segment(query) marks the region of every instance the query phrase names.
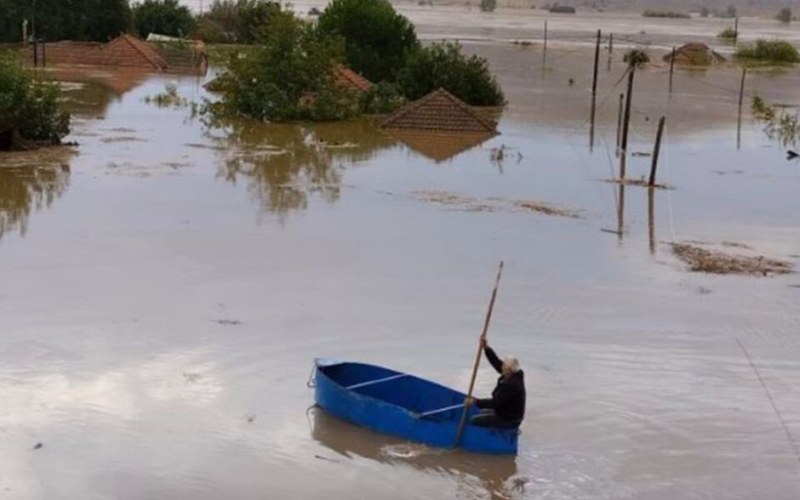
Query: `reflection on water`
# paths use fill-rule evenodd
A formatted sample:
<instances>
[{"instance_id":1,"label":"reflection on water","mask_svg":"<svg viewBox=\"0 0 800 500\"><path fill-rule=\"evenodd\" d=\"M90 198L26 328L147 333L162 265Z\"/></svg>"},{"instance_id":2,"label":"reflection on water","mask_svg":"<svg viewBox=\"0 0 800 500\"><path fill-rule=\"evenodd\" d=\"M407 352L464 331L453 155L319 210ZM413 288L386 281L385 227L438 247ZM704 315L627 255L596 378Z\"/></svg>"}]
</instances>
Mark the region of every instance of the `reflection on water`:
<instances>
[{"instance_id":1,"label":"reflection on water","mask_svg":"<svg viewBox=\"0 0 800 500\"><path fill-rule=\"evenodd\" d=\"M387 132L393 137L399 140L411 149L438 163L452 159L458 155L482 144L497 135L491 132L478 133L470 132L450 132L422 131L402 129L395 129Z\"/></svg>"},{"instance_id":2,"label":"reflection on water","mask_svg":"<svg viewBox=\"0 0 800 500\"><path fill-rule=\"evenodd\" d=\"M368 162L378 151L392 146L394 141L381 133L371 121L361 120L347 123L323 124L265 124L249 121L236 122L227 127L227 136L222 139L213 139L224 152L218 176L234 184L243 178L247 181L250 193L258 200L264 210L281 214L304 209L308 206L310 196L315 195L330 203L339 199L341 188L341 165Z\"/></svg>"},{"instance_id":3,"label":"reflection on water","mask_svg":"<svg viewBox=\"0 0 800 500\"><path fill-rule=\"evenodd\" d=\"M3 158L4 167L0 167L0 240L7 231L18 229L23 236L27 230L30 213L35 209L49 208L55 199L63 195L69 185L70 179L70 167L67 161L72 151L64 148L58 148L41 152L5 154Z\"/></svg>"},{"instance_id":4,"label":"reflection on water","mask_svg":"<svg viewBox=\"0 0 800 500\"><path fill-rule=\"evenodd\" d=\"M515 456L503 456L481 455L426 447L374 432L355 426L330 415L318 407L312 407L309 412L312 437L323 446L336 454L332 458L321 456L320 459L337 461L343 458L350 459L359 456L389 466L408 466L427 474L452 477L458 481L460 489L471 498L479 498L487 494L493 499L501 499L512 498L524 492L528 479L517 476L517 465Z\"/></svg>"}]
</instances>

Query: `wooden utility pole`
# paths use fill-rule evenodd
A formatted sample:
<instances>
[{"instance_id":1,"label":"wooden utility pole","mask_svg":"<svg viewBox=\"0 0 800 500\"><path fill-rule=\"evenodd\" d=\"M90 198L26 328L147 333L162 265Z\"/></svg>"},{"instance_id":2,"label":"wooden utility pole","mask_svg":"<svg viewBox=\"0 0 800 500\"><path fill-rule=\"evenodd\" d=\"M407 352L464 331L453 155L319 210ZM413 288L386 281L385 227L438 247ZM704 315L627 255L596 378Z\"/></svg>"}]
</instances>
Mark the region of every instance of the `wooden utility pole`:
<instances>
[{"instance_id":1,"label":"wooden utility pole","mask_svg":"<svg viewBox=\"0 0 800 500\"><path fill-rule=\"evenodd\" d=\"M740 113L741 113L742 105L743 105L744 89L745 81L747 72L747 68L745 67L744 66L742 73L741 81L740 86L739 99L738 104Z\"/></svg>"},{"instance_id":2,"label":"wooden utility pole","mask_svg":"<svg viewBox=\"0 0 800 500\"><path fill-rule=\"evenodd\" d=\"M653 154L652 163L649 181L649 187L651 188L655 187L656 181L656 174L658 162L659 160L662 136L665 124L666 117L662 116L659 121L658 128L654 150Z\"/></svg>"},{"instance_id":3,"label":"wooden utility pole","mask_svg":"<svg viewBox=\"0 0 800 500\"><path fill-rule=\"evenodd\" d=\"M611 54L613 51L613 34L612 32L609 36L609 40L608 49L609 54Z\"/></svg>"},{"instance_id":4,"label":"wooden utility pole","mask_svg":"<svg viewBox=\"0 0 800 500\"><path fill-rule=\"evenodd\" d=\"M542 61L543 67L546 63L547 54L548 36L548 23L545 19L544 24L544 32L543 53L543 63Z\"/></svg>"},{"instance_id":5,"label":"wooden utility pole","mask_svg":"<svg viewBox=\"0 0 800 500\"><path fill-rule=\"evenodd\" d=\"M616 146L616 154L619 158L621 143L621 133L623 120L624 104L624 94L620 93L619 97L618 118L617 123Z\"/></svg>"},{"instance_id":6,"label":"wooden utility pole","mask_svg":"<svg viewBox=\"0 0 800 500\"><path fill-rule=\"evenodd\" d=\"M673 78L674 68L676 53L676 47L674 46L673 45L672 50L670 63L669 82L669 93L672 93L673 89Z\"/></svg>"},{"instance_id":7,"label":"wooden utility pole","mask_svg":"<svg viewBox=\"0 0 800 500\"><path fill-rule=\"evenodd\" d=\"M738 43L739 25L739 20L738 15L735 19L734 34L734 43Z\"/></svg>"},{"instance_id":8,"label":"wooden utility pole","mask_svg":"<svg viewBox=\"0 0 800 500\"><path fill-rule=\"evenodd\" d=\"M591 114L590 145L590 150L593 150L594 142L594 133L596 113L596 102L598 78L599 61L602 33L598 28L597 35L595 53L593 73L592 94Z\"/></svg>"},{"instance_id":9,"label":"wooden utility pole","mask_svg":"<svg viewBox=\"0 0 800 500\"><path fill-rule=\"evenodd\" d=\"M744 67L742 72L739 95L738 106L737 133L737 151L741 146L741 136L742 114L744 94L744 89L746 78L748 68Z\"/></svg>"},{"instance_id":10,"label":"wooden utility pole","mask_svg":"<svg viewBox=\"0 0 800 500\"><path fill-rule=\"evenodd\" d=\"M621 144L620 180L624 180L626 172L626 164L628 140L629 127L631 111L632 95L635 71L635 66L631 65L629 69L628 83L627 87L626 104L624 112L623 126Z\"/></svg>"}]
</instances>

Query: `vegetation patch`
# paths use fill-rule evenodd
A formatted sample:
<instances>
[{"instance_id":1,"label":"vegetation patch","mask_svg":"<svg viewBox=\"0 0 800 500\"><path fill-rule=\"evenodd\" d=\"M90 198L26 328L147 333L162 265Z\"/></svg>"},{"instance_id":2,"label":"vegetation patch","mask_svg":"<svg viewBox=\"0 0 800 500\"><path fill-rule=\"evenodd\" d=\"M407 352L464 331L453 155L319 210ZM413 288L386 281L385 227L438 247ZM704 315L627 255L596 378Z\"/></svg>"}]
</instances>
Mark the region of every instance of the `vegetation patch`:
<instances>
[{"instance_id":1,"label":"vegetation patch","mask_svg":"<svg viewBox=\"0 0 800 500\"><path fill-rule=\"evenodd\" d=\"M681 12L669 11L663 11L645 10L642 15L643 17L656 18L665 18L688 19L691 17L689 14Z\"/></svg>"},{"instance_id":2,"label":"vegetation patch","mask_svg":"<svg viewBox=\"0 0 800 500\"><path fill-rule=\"evenodd\" d=\"M774 40L758 39L754 43L741 45L737 48L736 57L740 59L774 63L796 63L800 62L800 54L797 49L788 41L776 39Z\"/></svg>"},{"instance_id":3,"label":"vegetation patch","mask_svg":"<svg viewBox=\"0 0 800 500\"><path fill-rule=\"evenodd\" d=\"M499 106L505 103L502 90L490 71L486 59L475 55L466 56L458 43L435 43L427 47L421 47L411 22L396 12L387 0L334 0L320 16L317 25L298 18L291 11L281 10L273 11L268 26L261 31L259 44L244 50L238 48L212 48L212 59L227 52L227 68L208 89L223 93L221 102L207 105L216 116L244 116L266 121L311 120L343 120L362 114L388 114L409 100L418 99L441 87L471 106Z\"/></svg>"},{"instance_id":4,"label":"vegetation patch","mask_svg":"<svg viewBox=\"0 0 800 500\"><path fill-rule=\"evenodd\" d=\"M717 39L725 43L732 44L736 43L738 37L738 33L734 28L728 27L717 34Z\"/></svg>"},{"instance_id":5,"label":"vegetation patch","mask_svg":"<svg viewBox=\"0 0 800 500\"><path fill-rule=\"evenodd\" d=\"M22 68L16 59L0 58L0 151L33 149L39 146L56 145L69 133L70 114L62 109L60 102L61 90L59 85L35 80L30 72Z\"/></svg>"},{"instance_id":6,"label":"vegetation patch","mask_svg":"<svg viewBox=\"0 0 800 500\"><path fill-rule=\"evenodd\" d=\"M758 276L767 276L771 274L786 274L791 273L793 268L791 263L779 260L766 258L762 256L751 256L733 255L718 251L711 251L689 243L671 243L672 251L679 259L688 264L691 271L718 274L728 274Z\"/></svg>"},{"instance_id":7,"label":"vegetation patch","mask_svg":"<svg viewBox=\"0 0 800 500\"><path fill-rule=\"evenodd\" d=\"M776 141L784 147L794 146L800 142L800 115L796 112L791 112L786 109L780 109L776 110L776 107L768 105L760 96L756 95L753 99L751 110L754 117L764 123L764 131L768 138Z\"/></svg>"}]
</instances>

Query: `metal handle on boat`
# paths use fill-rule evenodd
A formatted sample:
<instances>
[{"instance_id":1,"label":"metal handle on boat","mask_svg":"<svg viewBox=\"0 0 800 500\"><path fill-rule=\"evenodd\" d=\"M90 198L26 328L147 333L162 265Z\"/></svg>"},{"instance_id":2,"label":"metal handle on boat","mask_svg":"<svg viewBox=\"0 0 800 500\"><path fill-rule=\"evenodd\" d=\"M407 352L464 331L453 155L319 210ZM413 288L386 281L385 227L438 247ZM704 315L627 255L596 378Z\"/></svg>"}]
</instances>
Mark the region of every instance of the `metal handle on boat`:
<instances>
[{"instance_id":1,"label":"metal handle on boat","mask_svg":"<svg viewBox=\"0 0 800 500\"><path fill-rule=\"evenodd\" d=\"M308 379L307 384L306 384L308 388L315 388L316 386L316 367L317 369L316 363L313 363L312 366L311 372Z\"/></svg>"}]
</instances>

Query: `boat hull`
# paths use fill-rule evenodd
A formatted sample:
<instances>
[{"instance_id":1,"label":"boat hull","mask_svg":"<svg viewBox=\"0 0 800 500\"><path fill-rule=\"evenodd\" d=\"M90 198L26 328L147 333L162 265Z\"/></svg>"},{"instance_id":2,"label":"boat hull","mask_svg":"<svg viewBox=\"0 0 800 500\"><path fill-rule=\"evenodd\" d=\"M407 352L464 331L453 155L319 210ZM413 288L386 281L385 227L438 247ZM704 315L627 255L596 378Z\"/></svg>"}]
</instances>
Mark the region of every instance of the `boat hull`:
<instances>
[{"instance_id":1,"label":"boat hull","mask_svg":"<svg viewBox=\"0 0 800 500\"><path fill-rule=\"evenodd\" d=\"M449 448L453 446L463 410L464 394L423 379L377 366L357 363L343 363L319 359L316 363L315 399L317 404L329 413L342 419L379 432L437 447ZM519 433L518 429L502 429L479 427L467 424L458 445L460 449L481 453L502 454L516 454ZM477 410L471 407L468 414L473 415Z\"/></svg>"}]
</instances>

